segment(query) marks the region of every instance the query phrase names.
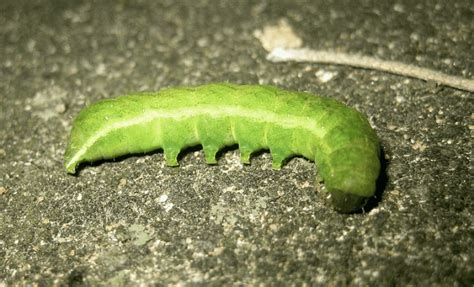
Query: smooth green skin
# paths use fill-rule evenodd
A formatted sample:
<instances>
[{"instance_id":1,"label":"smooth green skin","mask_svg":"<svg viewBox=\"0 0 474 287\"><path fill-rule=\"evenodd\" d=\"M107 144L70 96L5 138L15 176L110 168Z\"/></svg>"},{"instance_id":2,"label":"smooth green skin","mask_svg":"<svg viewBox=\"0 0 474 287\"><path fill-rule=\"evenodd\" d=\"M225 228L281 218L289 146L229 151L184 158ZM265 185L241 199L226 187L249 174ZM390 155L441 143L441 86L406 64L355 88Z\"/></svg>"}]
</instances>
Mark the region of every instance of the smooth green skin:
<instances>
[{"instance_id":1,"label":"smooth green skin","mask_svg":"<svg viewBox=\"0 0 474 287\"><path fill-rule=\"evenodd\" d=\"M207 164L216 164L215 154L223 147L235 144L239 145L242 163L249 164L251 153L263 149L270 149L274 168L279 169L283 161L292 155L301 155L317 163L321 177L335 209L342 212L350 212L358 210L364 206L368 198L373 197L376 187L376 181L380 171L380 149L377 137L367 120L362 114L333 99L315 96L307 93L287 91L271 86L218 83L189 88L172 88L149 94L135 94L100 101L83 109L75 119L65 157L65 166L68 173L74 173L81 162L90 162L102 159L110 159L129 154L141 153L163 148L168 166L178 166L177 157L182 148L202 144Z\"/></svg>"}]
</instances>

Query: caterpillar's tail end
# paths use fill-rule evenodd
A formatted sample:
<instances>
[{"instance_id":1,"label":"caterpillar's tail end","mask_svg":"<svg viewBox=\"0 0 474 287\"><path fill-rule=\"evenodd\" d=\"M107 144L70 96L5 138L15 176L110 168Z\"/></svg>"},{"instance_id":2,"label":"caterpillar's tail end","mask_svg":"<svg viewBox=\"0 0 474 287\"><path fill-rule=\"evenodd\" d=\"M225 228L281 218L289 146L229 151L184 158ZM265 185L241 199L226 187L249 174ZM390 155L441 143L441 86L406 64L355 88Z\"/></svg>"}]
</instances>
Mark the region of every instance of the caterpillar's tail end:
<instances>
[{"instance_id":1,"label":"caterpillar's tail end","mask_svg":"<svg viewBox=\"0 0 474 287\"><path fill-rule=\"evenodd\" d=\"M64 154L64 169L65 167L67 173L72 175L76 174L76 170L79 164L84 161L83 157L78 153L78 149L70 142L68 145Z\"/></svg>"},{"instance_id":2,"label":"caterpillar's tail end","mask_svg":"<svg viewBox=\"0 0 474 287\"><path fill-rule=\"evenodd\" d=\"M76 173L76 169L77 163L73 163L73 162L66 161L65 164L65 168L67 173L70 174L74 174Z\"/></svg>"},{"instance_id":3,"label":"caterpillar's tail end","mask_svg":"<svg viewBox=\"0 0 474 287\"><path fill-rule=\"evenodd\" d=\"M350 213L358 211L362 209L368 201L369 197L362 196L350 193L345 192L337 189L333 189L329 190L329 200L336 211L343 213Z\"/></svg>"}]
</instances>

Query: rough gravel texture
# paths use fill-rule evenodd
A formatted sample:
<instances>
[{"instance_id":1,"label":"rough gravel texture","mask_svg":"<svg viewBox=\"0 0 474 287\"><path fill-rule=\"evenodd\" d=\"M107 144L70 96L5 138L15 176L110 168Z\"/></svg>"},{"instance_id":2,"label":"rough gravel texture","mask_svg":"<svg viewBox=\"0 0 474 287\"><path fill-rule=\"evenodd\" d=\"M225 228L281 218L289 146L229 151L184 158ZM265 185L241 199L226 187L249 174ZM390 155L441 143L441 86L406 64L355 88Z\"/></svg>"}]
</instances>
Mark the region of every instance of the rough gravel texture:
<instances>
[{"instance_id":1,"label":"rough gravel texture","mask_svg":"<svg viewBox=\"0 0 474 287\"><path fill-rule=\"evenodd\" d=\"M472 79L474 71L473 49L474 7L470 1L256 1L0 1L0 286L18 285L123 286L183 284L190 285L282 285L307 283L314 286L472 286L474 282L474 206L472 173L473 94L414 79L348 67L302 63L272 63L265 60L266 53L253 33L284 18L308 47L360 53L413 64ZM285 88L327 95L355 107L369 117L383 144L387 167L378 197L364 213L348 215L336 213L319 198L314 180L317 170L307 159L293 158L281 171L272 171L269 153L262 153L253 158L251 166L241 166L237 149L222 152L217 166L206 166L199 148L183 153L179 168L166 168L161 152L84 166L77 177L67 175L61 161L73 118L85 105L97 100L137 91L152 91L171 86L201 84L218 81L271 84Z\"/></svg>"}]
</instances>

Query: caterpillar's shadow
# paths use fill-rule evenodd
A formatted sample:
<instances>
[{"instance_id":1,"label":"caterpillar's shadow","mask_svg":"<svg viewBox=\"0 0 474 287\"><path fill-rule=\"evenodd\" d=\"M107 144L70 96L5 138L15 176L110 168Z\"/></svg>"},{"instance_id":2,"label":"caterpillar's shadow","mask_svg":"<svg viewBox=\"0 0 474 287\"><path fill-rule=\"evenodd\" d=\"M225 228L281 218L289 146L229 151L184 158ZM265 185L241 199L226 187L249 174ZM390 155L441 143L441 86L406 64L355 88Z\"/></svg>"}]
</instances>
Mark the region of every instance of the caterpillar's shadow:
<instances>
[{"instance_id":1,"label":"caterpillar's shadow","mask_svg":"<svg viewBox=\"0 0 474 287\"><path fill-rule=\"evenodd\" d=\"M73 176L79 176L83 169L87 168L88 167L97 167L105 163L114 163L123 161L132 158L146 156L151 156L151 155L163 153L163 149L159 149L148 152L136 153L134 153L128 154L110 159L102 159L91 162L81 162L76 168L76 170L74 174L70 174Z\"/></svg>"},{"instance_id":2,"label":"caterpillar's shadow","mask_svg":"<svg viewBox=\"0 0 474 287\"><path fill-rule=\"evenodd\" d=\"M373 197L369 199L363 209L354 212L354 214L367 213L369 212L378 206L382 198L383 194L388 182L387 169L389 163L385 156L385 151L383 147L381 147L380 160L381 165L380 172L379 176L376 182L376 191Z\"/></svg>"}]
</instances>

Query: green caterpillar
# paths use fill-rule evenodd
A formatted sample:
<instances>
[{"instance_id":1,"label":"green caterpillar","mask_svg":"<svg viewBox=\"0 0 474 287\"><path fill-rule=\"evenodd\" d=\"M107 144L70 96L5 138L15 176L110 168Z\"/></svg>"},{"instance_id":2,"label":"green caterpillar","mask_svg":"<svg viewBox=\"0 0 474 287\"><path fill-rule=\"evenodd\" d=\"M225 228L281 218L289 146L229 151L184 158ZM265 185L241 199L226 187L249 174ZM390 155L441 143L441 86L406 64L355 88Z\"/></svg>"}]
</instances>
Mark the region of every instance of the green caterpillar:
<instances>
[{"instance_id":1,"label":"green caterpillar","mask_svg":"<svg viewBox=\"0 0 474 287\"><path fill-rule=\"evenodd\" d=\"M167 166L178 166L177 156L183 148L202 144L207 164L216 164L215 154L223 147L238 144L242 163L249 164L251 153L264 149L270 149L273 168L280 169L283 161L293 155L301 155L317 163L321 177L335 209L342 212L350 212L362 208L368 199L374 195L377 180L380 170L380 149L377 137L367 120L362 114L333 99L315 96L308 93L287 91L271 86L219 83L193 87L170 88L154 93L135 94L100 101L83 109L74 121L69 143L65 153L65 167L68 173L74 174L79 163L113 158L127 154L147 152L163 148Z\"/></svg>"}]
</instances>

